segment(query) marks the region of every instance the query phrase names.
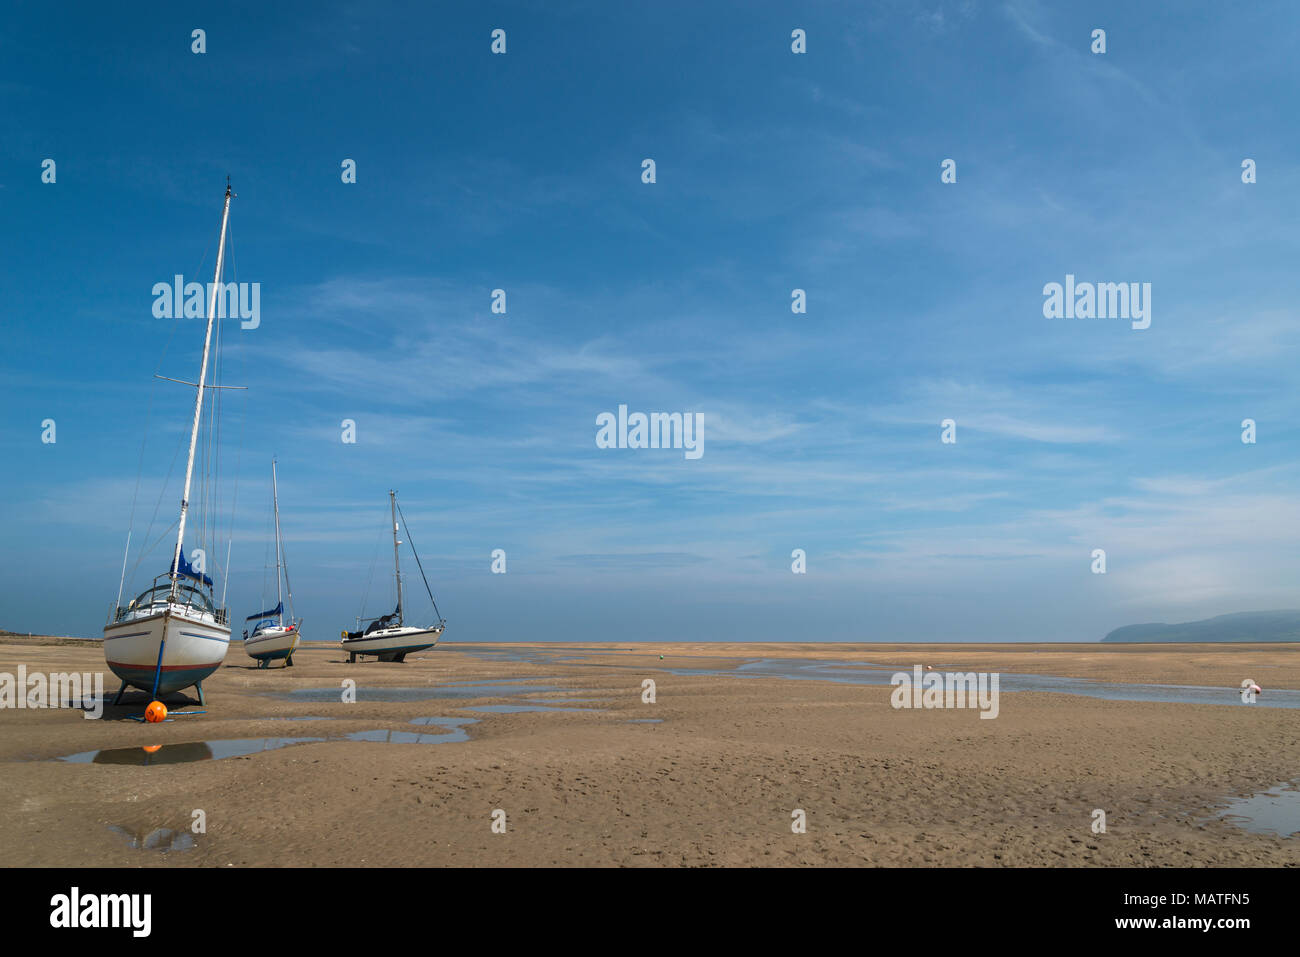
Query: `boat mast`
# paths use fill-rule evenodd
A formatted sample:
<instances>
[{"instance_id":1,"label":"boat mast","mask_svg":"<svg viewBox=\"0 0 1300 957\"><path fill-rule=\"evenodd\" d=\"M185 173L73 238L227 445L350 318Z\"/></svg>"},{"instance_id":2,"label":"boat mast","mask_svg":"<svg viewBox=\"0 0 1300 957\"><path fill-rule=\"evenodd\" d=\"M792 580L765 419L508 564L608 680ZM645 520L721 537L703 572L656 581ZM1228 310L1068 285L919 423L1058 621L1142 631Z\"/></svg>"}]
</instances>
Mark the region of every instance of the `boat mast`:
<instances>
[{"instance_id":1,"label":"boat mast","mask_svg":"<svg viewBox=\"0 0 1300 957\"><path fill-rule=\"evenodd\" d=\"M273 456L273 502L275 526L277 557L277 592L279 615L279 624L282 628L284 621L283 608L283 595L281 589L282 550L278 509L278 490L276 474L276 463Z\"/></svg>"},{"instance_id":2,"label":"boat mast","mask_svg":"<svg viewBox=\"0 0 1300 957\"><path fill-rule=\"evenodd\" d=\"M402 583L400 574L398 528L395 501L395 492L390 489L390 510L392 515L394 548L395 571L397 587L397 623L400 627L403 623L402 608Z\"/></svg>"},{"instance_id":3,"label":"boat mast","mask_svg":"<svg viewBox=\"0 0 1300 957\"><path fill-rule=\"evenodd\" d=\"M229 177L223 207L222 222L212 290L209 305L201 369L196 391L196 398L179 519L178 534L171 577L172 581L170 596L173 600L177 594L181 577L180 562L183 551L183 543L198 433L201 420L203 400L215 313L220 290L220 279L222 270L229 209L232 194Z\"/></svg>"}]
</instances>

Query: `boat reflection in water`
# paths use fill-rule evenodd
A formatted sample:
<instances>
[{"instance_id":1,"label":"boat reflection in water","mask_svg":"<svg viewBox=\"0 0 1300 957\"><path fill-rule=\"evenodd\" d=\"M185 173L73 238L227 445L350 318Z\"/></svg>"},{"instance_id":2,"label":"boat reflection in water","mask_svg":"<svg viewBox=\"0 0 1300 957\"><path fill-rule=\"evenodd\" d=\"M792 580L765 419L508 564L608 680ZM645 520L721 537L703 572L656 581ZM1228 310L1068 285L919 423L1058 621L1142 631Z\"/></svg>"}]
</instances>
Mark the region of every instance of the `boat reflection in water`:
<instances>
[{"instance_id":1,"label":"boat reflection in water","mask_svg":"<svg viewBox=\"0 0 1300 957\"><path fill-rule=\"evenodd\" d=\"M214 757L211 747L205 742L188 742L164 746L154 745L135 748L122 748L101 750L94 753L89 763L100 764L143 766L187 763L196 761L209 760Z\"/></svg>"}]
</instances>

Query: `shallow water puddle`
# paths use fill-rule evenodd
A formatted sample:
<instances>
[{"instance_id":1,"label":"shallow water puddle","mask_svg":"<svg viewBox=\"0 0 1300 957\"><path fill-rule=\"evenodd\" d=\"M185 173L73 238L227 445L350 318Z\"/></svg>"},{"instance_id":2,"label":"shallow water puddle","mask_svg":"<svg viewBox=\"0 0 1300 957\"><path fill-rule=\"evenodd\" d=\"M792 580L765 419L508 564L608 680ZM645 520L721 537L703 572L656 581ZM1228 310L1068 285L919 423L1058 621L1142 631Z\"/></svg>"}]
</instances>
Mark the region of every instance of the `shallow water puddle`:
<instances>
[{"instance_id":1,"label":"shallow water puddle","mask_svg":"<svg viewBox=\"0 0 1300 957\"><path fill-rule=\"evenodd\" d=\"M1108 700L1171 703L1209 704L1242 707L1300 708L1300 690L1267 690L1248 705L1241 701L1241 688L1108 682L1081 678L1001 672L999 676L999 691L1004 692L1048 692L1072 694ZM846 662L800 659L760 659L746 661L732 670L666 668L671 674L725 677L773 677L796 680L820 680L853 685L890 685L894 673L905 672L911 677L913 669ZM928 674L943 674L938 668ZM956 669L965 673L974 669Z\"/></svg>"},{"instance_id":2,"label":"shallow water puddle","mask_svg":"<svg viewBox=\"0 0 1300 957\"><path fill-rule=\"evenodd\" d=\"M639 724L654 724L663 723L664 719L658 718L648 718L644 719L629 719L624 723Z\"/></svg>"},{"instance_id":3,"label":"shallow water puddle","mask_svg":"<svg viewBox=\"0 0 1300 957\"><path fill-rule=\"evenodd\" d=\"M188 851L195 848L196 842L192 834L185 831L175 831L169 828L157 828L142 834L116 825L108 825L107 829L125 839L131 849L153 850L163 853L174 851Z\"/></svg>"},{"instance_id":4,"label":"shallow water puddle","mask_svg":"<svg viewBox=\"0 0 1300 957\"><path fill-rule=\"evenodd\" d=\"M469 734L464 728L468 725L477 723L479 719L469 718L422 717L411 720L410 724L441 727L452 733L439 735L419 734L408 732L386 732L391 737L360 737L356 735L375 735L381 732L362 732L348 736L350 740L381 740L393 743L458 743L470 740Z\"/></svg>"},{"instance_id":5,"label":"shallow water puddle","mask_svg":"<svg viewBox=\"0 0 1300 957\"><path fill-rule=\"evenodd\" d=\"M530 663L553 662L559 663L580 662L591 657L593 653L592 649L574 648L562 646L546 649L520 649L474 648L466 646L455 649L469 656L487 660L499 660ZM607 653L615 653L632 649L610 649ZM559 654L559 652L572 652L568 654Z\"/></svg>"},{"instance_id":6,"label":"shallow water puddle","mask_svg":"<svg viewBox=\"0 0 1300 957\"><path fill-rule=\"evenodd\" d=\"M555 704L564 705L582 703L602 703L611 700L610 698L531 698L528 700L543 704Z\"/></svg>"},{"instance_id":7,"label":"shallow water puddle","mask_svg":"<svg viewBox=\"0 0 1300 957\"><path fill-rule=\"evenodd\" d=\"M1297 786L1298 782L1289 782L1249 797L1232 799L1227 808L1218 812L1218 816L1227 822L1253 833L1267 834L1286 837L1300 835L1300 790Z\"/></svg>"},{"instance_id":8,"label":"shallow water puddle","mask_svg":"<svg viewBox=\"0 0 1300 957\"><path fill-rule=\"evenodd\" d=\"M188 763L242 756L277 749L296 744L323 742L325 738L311 737L283 737L279 738L235 739L215 740L88 751L57 758L64 762L143 766Z\"/></svg>"},{"instance_id":9,"label":"shallow water puddle","mask_svg":"<svg viewBox=\"0 0 1300 957\"><path fill-rule=\"evenodd\" d=\"M507 704L493 704L471 707L464 709L473 712L506 714L506 713L551 712L579 712L598 713L604 709L561 707L538 704L521 705Z\"/></svg>"},{"instance_id":10,"label":"shallow water puddle","mask_svg":"<svg viewBox=\"0 0 1300 957\"><path fill-rule=\"evenodd\" d=\"M587 668L644 671L649 668L683 676L726 677L772 677L795 680L816 680L857 685L889 685L894 674L900 671L911 673L911 667L889 666L869 662L828 659L717 657L711 659L736 662L730 667L674 667L656 662L648 664L582 660L570 653L579 649L456 649L472 657L538 664L576 662ZM1240 687L1190 686L1113 682L1068 677L1000 672L1000 692L1047 692L1073 694L1108 700L1300 709L1300 690L1267 689L1249 706L1241 702ZM618 653L641 654L635 649L582 649L586 658L606 658ZM934 673L949 671L969 672L975 669L935 665ZM686 656L671 656L678 661Z\"/></svg>"},{"instance_id":11,"label":"shallow water puddle","mask_svg":"<svg viewBox=\"0 0 1300 957\"><path fill-rule=\"evenodd\" d=\"M503 681L499 682L418 687L373 687L356 689L356 701L403 702L442 699L470 699L492 697L511 697L533 692L550 693L568 690L554 685L534 685ZM338 688L306 688L275 694L276 697L317 702L339 702L343 692Z\"/></svg>"},{"instance_id":12,"label":"shallow water puddle","mask_svg":"<svg viewBox=\"0 0 1300 957\"><path fill-rule=\"evenodd\" d=\"M272 717L252 719L253 720L290 721L294 722L309 721L334 721L342 719L335 717L311 716L276 716Z\"/></svg>"},{"instance_id":13,"label":"shallow water puddle","mask_svg":"<svg viewBox=\"0 0 1300 957\"><path fill-rule=\"evenodd\" d=\"M452 733L430 734L379 729L356 732L336 737L294 737L216 740L81 752L55 759L66 762L141 766L188 763L244 756L301 744L346 740L375 742L435 744L464 742L470 740L464 725L476 723L478 719L429 717L415 719L409 723L441 727Z\"/></svg>"}]
</instances>

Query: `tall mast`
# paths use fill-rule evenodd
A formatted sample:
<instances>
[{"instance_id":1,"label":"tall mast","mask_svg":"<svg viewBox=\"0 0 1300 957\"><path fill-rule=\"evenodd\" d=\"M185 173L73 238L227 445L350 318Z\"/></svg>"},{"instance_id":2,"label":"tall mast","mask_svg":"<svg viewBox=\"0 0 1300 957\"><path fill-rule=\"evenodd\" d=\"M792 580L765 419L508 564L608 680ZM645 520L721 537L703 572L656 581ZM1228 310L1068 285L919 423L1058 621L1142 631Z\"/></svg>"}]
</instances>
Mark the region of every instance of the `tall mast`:
<instances>
[{"instance_id":1,"label":"tall mast","mask_svg":"<svg viewBox=\"0 0 1300 957\"><path fill-rule=\"evenodd\" d=\"M284 583L289 612L289 617L291 624L296 621L294 610L292 595L292 587L288 571L287 559L284 555L283 545L281 544L279 548L280 555L284 571ZM278 533L278 502L277 500L276 511L277 531ZM274 482L274 460L273 462L273 484Z\"/></svg>"},{"instance_id":2,"label":"tall mast","mask_svg":"<svg viewBox=\"0 0 1300 957\"><path fill-rule=\"evenodd\" d=\"M219 295L230 202L232 194L231 187L228 181L223 208L222 222L212 290L209 305L201 369L196 391L196 398L179 519L177 540L171 577L172 581L170 598L176 597L180 581L180 560L183 553L183 543L198 433L200 426L206 377L216 308Z\"/></svg>"},{"instance_id":3,"label":"tall mast","mask_svg":"<svg viewBox=\"0 0 1300 957\"><path fill-rule=\"evenodd\" d=\"M280 610L279 615L279 624L282 628L284 619L282 604L283 597L281 585L282 552L278 506L278 488L276 474L276 463L273 456L273 506L274 510L277 560L277 595L278 601L277 606Z\"/></svg>"},{"instance_id":4,"label":"tall mast","mask_svg":"<svg viewBox=\"0 0 1300 957\"><path fill-rule=\"evenodd\" d=\"M403 624L402 605L402 584L400 572L398 528L395 501L395 492L390 489L390 510L392 515L394 547L395 573L396 577L398 602L397 607L398 625Z\"/></svg>"}]
</instances>

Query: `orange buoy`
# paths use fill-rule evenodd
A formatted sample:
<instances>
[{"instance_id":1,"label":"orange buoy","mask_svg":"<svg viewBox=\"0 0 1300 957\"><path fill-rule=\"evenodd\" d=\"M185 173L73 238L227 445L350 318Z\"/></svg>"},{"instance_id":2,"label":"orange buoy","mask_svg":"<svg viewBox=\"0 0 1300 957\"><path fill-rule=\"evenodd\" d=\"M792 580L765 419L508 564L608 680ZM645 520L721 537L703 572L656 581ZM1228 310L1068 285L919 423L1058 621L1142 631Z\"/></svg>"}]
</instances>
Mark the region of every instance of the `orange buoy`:
<instances>
[{"instance_id":1,"label":"orange buoy","mask_svg":"<svg viewBox=\"0 0 1300 957\"><path fill-rule=\"evenodd\" d=\"M162 722L166 718L167 712L166 706L160 701L155 700L148 705L145 711L145 718L147 722L154 723Z\"/></svg>"},{"instance_id":2,"label":"orange buoy","mask_svg":"<svg viewBox=\"0 0 1300 957\"><path fill-rule=\"evenodd\" d=\"M151 745L149 746L143 746L142 750L149 754L155 753L161 749L162 745Z\"/></svg>"}]
</instances>

